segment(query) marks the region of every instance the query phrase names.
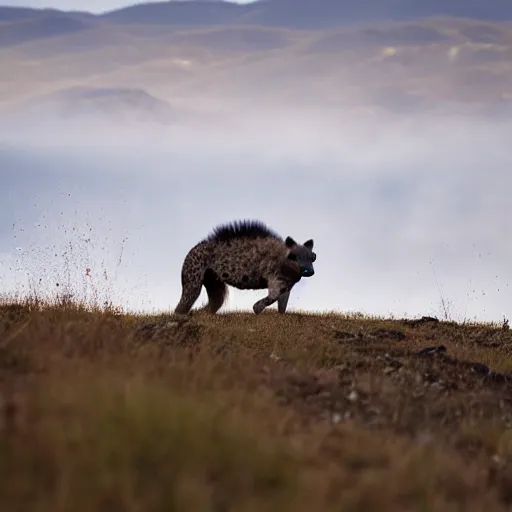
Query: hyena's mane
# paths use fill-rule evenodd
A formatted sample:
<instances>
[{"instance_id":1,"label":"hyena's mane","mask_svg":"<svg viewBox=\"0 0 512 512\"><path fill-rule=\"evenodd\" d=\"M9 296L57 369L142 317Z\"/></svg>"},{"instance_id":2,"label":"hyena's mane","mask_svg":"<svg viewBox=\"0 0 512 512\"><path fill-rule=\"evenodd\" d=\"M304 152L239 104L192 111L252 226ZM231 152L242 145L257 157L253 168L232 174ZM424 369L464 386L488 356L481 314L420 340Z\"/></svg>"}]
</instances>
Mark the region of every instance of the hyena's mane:
<instances>
[{"instance_id":1,"label":"hyena's mane","mask_svg":"<svg viewBox=\"0 0 512 512\"><path fill-rule=\"evenodd\" d=\"M210 242L228 242L237 239L247 238L251 239L264 238L273 238L282 241L282 237L281 237L262 222L254 220L243 220L241 221L236 221L216 227L210 235L204 240Z\"/></svg>"}]
</instances>

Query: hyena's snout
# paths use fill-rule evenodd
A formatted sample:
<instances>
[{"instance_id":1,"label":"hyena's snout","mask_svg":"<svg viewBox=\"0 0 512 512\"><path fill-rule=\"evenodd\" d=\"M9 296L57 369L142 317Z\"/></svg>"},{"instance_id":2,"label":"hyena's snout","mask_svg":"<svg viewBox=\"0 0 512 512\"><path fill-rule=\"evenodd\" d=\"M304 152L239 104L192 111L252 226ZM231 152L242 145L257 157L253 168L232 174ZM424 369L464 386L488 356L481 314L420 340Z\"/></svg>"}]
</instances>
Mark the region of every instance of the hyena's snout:
<instances>
[{"instance_id":1,"label":"hyena's snout","mask_svg":"<svg viewBox=\"0 0 512 512\"><path fill-rule=\"evenodd\" d=\"M310 265L301 268L301 276L304 277L309 277L313 276L315 272L313 267L314 266Z\"/></svg>"}]
</instances>

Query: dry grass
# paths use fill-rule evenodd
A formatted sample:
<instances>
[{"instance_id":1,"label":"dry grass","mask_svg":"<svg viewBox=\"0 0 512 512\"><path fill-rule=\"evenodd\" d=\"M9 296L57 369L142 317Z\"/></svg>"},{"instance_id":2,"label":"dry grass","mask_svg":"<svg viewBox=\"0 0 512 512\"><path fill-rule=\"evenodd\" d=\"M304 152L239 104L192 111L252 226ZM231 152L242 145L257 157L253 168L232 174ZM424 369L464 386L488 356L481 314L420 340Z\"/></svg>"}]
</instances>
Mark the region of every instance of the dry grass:
<instances>
[{"instance_id":1,"label":"dry grass","mask_svg":"<svg viewBox=\"0 0 512 512\"><path fill-rule=\"evenodd\" d=\"M490 375L462 360L494 362L493 370L508 370L512 365L512 332L500 326L435 323L412 325L406 322L335 315L279 314L226 314L213 317L199 312L186 319L128 316L114 310L100 311L72 305L3 304L0 308L0 509L12 511L88 511L115 510L138 511L187 511L436 510L507 510L512 502L512 415L511 386L503 373ZM419 349L443 344L448 352L423 357L416 355Z\"/></svg>"}]
</instances>

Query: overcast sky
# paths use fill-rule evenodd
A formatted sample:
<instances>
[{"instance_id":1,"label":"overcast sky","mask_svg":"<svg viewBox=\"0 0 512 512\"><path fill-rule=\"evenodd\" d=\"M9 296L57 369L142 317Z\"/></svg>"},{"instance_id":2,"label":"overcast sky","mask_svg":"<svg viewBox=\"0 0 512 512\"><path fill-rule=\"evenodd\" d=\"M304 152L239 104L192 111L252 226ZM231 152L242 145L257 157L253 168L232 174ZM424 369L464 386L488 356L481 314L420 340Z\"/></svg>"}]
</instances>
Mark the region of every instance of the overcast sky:
<instances>
[{"instance_id":1,"label":"overcast sky","mask_svg":"<svg viewBox=\"0 0 512 512\"><path fill-rule=\"evenodd\" d=\"M138 3L148 3L135 0L130 1L122 0L8 0L5 2L1 2L0 5L23 6L27 6L41 8L51 7L66 10L84 10L92 12L101 12L115 9ZM250 3L251 0L232 0L238 3ZM154 2L160 0L152 0Z\"/></svg>"}]
</instances>

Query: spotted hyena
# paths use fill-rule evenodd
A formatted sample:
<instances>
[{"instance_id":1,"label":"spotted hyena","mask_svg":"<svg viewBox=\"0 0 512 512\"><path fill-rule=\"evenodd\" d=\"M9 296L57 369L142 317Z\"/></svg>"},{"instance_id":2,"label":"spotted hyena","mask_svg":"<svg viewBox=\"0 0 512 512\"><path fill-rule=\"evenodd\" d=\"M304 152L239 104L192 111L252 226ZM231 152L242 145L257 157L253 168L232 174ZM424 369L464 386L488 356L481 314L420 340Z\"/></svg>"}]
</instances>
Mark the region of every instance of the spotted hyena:
<instances>
[{"instance_id":1,"label":"spotted hyena","mask_svg":"<svg viewBox=\"0 0 512 512\"><path fill-rule=\"evenodd\" d=\"M245 220L219 226L206 238L193 247L186 256L181 270L182 293L181 298L175 309L176 314L187 314L198 298L204 284L208 297L207 310L215 314L222 306L227 294L227 285L243 290L268 289L268 295L253 305L254 313L259 314L267 307L277 301L279 313L285 313L291 289L302 277L314 276L313 262L317 259L313 249L314 241L311 239L300 245L289 236L284 240L260 221Z\"/></svg>"}]
</instances>

